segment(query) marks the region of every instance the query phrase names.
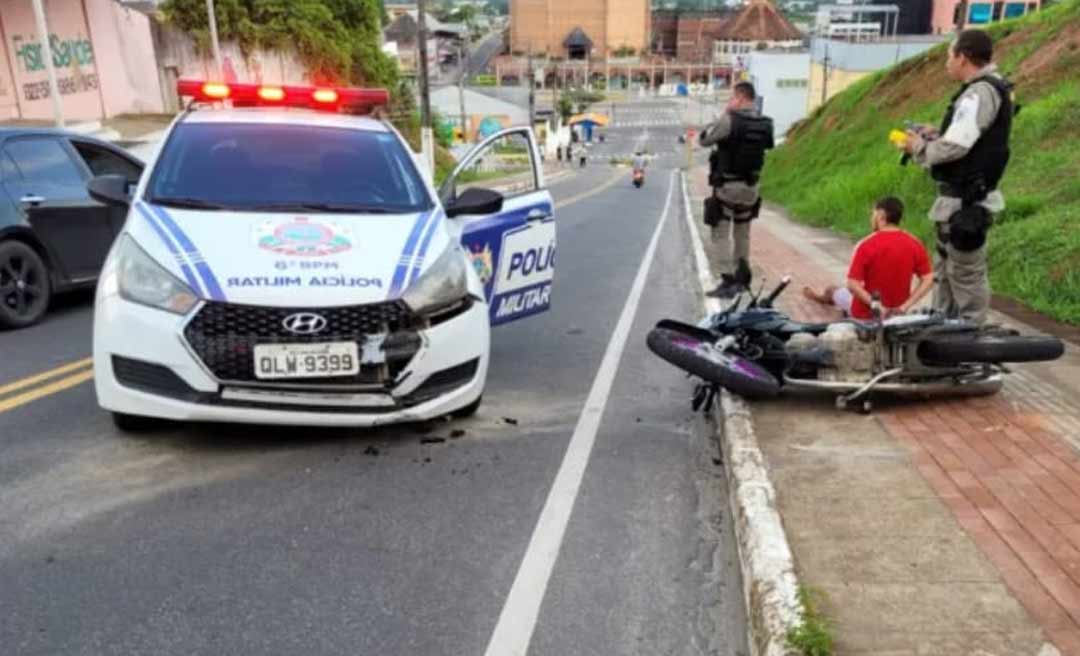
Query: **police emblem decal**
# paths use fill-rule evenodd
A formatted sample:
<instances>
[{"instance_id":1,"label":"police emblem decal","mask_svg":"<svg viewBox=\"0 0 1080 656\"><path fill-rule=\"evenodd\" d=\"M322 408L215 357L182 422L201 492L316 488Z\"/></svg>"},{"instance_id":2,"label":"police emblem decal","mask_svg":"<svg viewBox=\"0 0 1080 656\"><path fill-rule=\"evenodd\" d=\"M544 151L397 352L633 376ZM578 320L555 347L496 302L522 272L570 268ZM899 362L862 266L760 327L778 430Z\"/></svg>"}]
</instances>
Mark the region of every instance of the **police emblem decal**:
<instances>
[{"instance_id":1,"label":"police emblem decal","mask_svg":"<svg viewBox=\"0 0 1080 656\"><path fill-rule=\"evenodd\" d=\"M285 221L268 220L258 225L255 231L256 242L261 249L284 255L304 257L318 257L340 253L350 250L353 246L350 230L337 224L315 222L306 217L298 217Z\"/></svg>"}]
</instances>

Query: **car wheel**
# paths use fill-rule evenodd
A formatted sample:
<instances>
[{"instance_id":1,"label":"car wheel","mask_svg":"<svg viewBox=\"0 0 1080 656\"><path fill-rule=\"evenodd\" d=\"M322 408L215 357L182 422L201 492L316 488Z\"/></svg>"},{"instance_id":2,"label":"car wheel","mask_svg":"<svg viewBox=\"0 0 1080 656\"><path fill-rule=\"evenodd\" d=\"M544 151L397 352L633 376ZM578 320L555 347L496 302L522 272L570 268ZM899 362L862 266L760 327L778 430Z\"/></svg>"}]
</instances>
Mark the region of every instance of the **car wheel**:
<instances>
[{"instance_id":1,"label":"car wheel","mask_svg":"<svg viewBox=\"0 0 1080 656\"><path fill-rule=\"evenodd\" d=\"M463 419L471 417L475 415L482 404L483 397L482 395L475 400L475 401L460 409L451 413L452 418Z\"/></svg>"},{"instance_id":2,"label":"car wheel","mask_svg":"<svg viewBox=\"0 0 1080 656\"><path fill-rule=\"evenodd\" d=\"M132 433L140 433L154 430L163 426L165 422L163 420L151 417L114 412L112 414L113 422L117 429L123 432Z\"/></svg>"},{"instance_id":3,"label":"car wheel","mask_svg":"<svg viewBox=\"0 0 1080 656\"><path fill-rule=\"evenodd\" d=\"M48 308L51 295L51 287L48 268L36 251L25 243L17 241L6 241L0 244L0 326L8 328L20 328L29 326L39 321Z\"/></svg>"}]
</instances>

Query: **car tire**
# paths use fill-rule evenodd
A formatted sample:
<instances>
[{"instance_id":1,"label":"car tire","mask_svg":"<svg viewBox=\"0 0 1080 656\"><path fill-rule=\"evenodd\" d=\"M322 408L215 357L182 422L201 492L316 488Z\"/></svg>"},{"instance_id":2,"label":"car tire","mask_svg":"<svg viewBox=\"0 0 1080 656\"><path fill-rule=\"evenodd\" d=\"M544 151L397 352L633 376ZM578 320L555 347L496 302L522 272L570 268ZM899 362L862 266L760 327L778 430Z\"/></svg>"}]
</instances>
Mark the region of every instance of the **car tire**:
<instances>
[{"instance_id":1,"label":"car tire","mask_svg":"<svg viewBox=\"0 0 1080 656\"><path fill-rule=\"evenodd\" d=\"M52 293L49 269L43 259L31 246L19 241L9 240L0 243L0 327L9 328L21 328L29 326L39 321L48 309Z\"/></svg>"},{"instance_id":2,"label":"car tire","mask_svg":"<svg viewBox=\"0 0 1080 656\"><path fill-rule=\"evenodd\" d=\"M456 419L465 419L474 416L478 411L482 403L483 397L481 394L476 400L462 408L451 413L451 416Z\"/></svg>"},{"instance_id":3,"label":"car tire","mask_svg":"<svg viewBox=\"0 0 1080 656\"><path fill-rule=\"evenodd\" d=\"M113 422L116 428L122 432L131 433L142 433L154 430L160 428L165 424L164 420L145 416L114 412L112 415Z\"/></svg>"}]
</instances>

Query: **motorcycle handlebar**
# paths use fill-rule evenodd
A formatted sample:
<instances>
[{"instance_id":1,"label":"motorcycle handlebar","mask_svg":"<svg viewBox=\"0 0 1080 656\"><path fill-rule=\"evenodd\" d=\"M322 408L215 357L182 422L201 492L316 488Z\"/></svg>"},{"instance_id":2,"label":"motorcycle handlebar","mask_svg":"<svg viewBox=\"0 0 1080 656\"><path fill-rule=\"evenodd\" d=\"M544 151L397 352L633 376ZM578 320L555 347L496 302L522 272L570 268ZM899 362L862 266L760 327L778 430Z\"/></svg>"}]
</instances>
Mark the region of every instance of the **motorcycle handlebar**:
<instances>
[{"instance_id":1,"label":"motorcycle handlebar","mask_svg":"<svg viewBox=\"0 0 1080 656\"><path fill-rule=\"evenodd\" d=\"M772 307L773 302L781 295L790 284L792 279L790 275L785 275L777 286L770 294L760 305L766 308Z\"/></svg>"}]
</instances>

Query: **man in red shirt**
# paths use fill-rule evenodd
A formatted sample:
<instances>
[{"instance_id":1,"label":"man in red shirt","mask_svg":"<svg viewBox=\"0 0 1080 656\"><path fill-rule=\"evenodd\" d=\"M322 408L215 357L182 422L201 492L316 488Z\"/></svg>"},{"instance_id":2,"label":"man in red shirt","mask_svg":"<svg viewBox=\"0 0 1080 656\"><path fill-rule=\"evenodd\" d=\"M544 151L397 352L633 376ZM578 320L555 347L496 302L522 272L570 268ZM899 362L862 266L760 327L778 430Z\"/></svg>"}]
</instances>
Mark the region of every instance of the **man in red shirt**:
<instances>
[{"instance_id":1,"label":"man in red shirt","mask_svg":"<svg viewBox=\"0 0 1080 656\"><path fill-rule=\"evenodd\" d=\"M886 197L876 202L870 219L872 234L857 243L849 269L846 288L830 287L820 294L808 287L804 288L804 295L822 304L835 305L857 319L873 319L871 308L873 293L879 294L885 317L906 313L928 294L933 286L932 270L929 256L923 244L914 236L899 228L904 208L902 202L894 197ZM915 292L910 291L913 277L918 281Z\"/></svg>"}]
</instances>

